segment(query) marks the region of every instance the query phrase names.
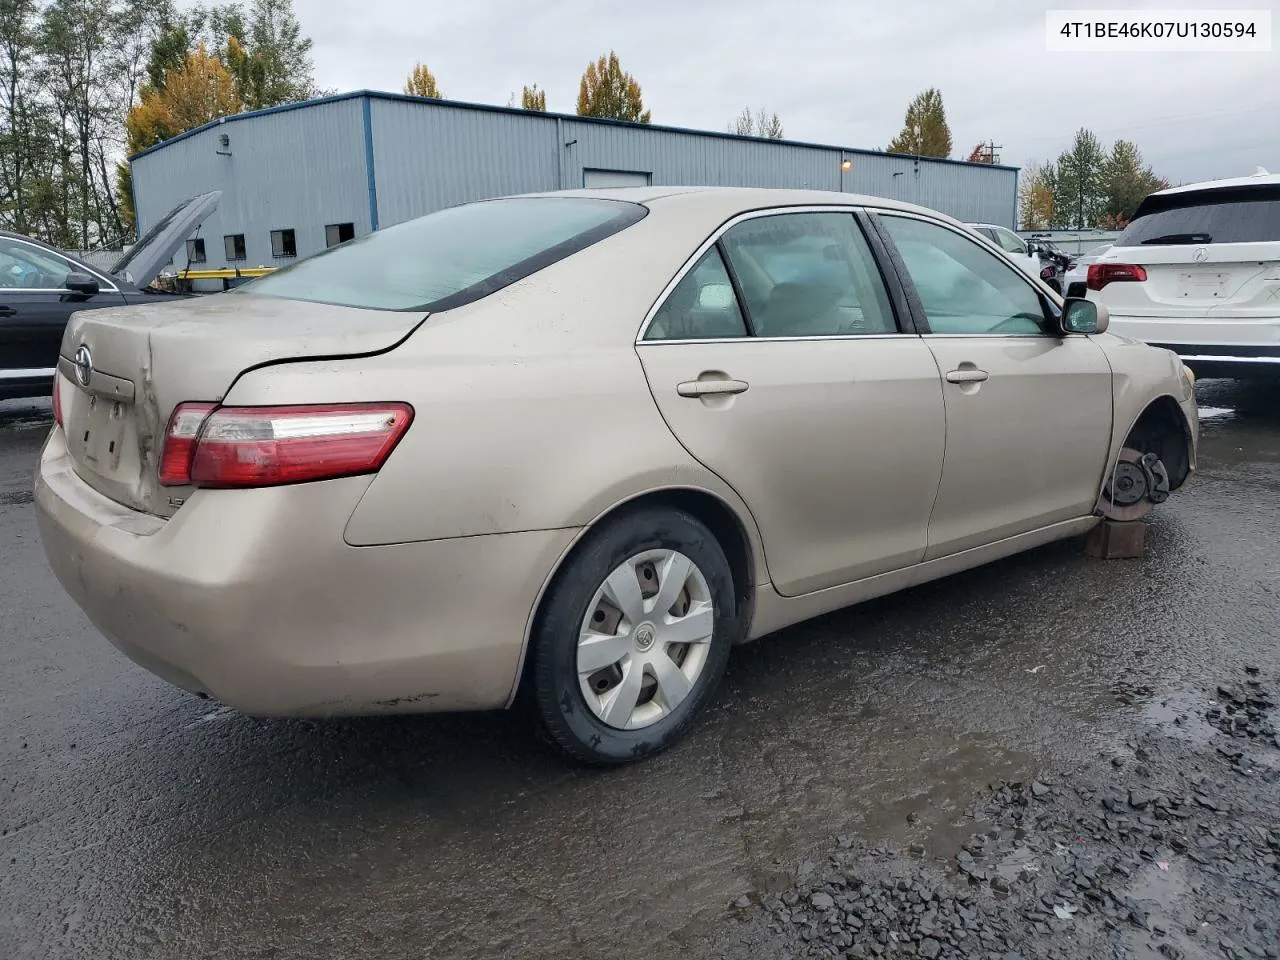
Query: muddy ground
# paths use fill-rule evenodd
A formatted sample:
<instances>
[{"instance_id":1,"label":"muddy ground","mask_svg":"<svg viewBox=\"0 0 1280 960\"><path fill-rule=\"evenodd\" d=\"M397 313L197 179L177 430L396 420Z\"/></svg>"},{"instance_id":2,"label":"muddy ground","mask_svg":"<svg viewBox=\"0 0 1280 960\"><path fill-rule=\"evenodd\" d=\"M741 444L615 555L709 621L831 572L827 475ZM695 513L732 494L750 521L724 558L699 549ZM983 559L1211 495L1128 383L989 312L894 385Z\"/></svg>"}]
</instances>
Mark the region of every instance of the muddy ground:
<instances>
[{"instance_id":1,"label":"muddy ground","mask_svg":"<svg viewBox=\"0 0 1280 960\"><path fill-rule=\"evenodd\" d=\"M328 722L252 721L189 697L131 665L95 633L52 580L37 542L28 490L48 407L0 403L0 957L60 958L787 957L1264 957L1280 943L1276 697L1280 689L1280 390L1209 382L1199 388L1204 415L1200 475L1153 517L1143 560L1098 562L1067 542L805 624L738 651L714 710L686 742L650 763L604 774L572 770L538 746L513 716L391 718Z\"/></svg>"}]
</instances>

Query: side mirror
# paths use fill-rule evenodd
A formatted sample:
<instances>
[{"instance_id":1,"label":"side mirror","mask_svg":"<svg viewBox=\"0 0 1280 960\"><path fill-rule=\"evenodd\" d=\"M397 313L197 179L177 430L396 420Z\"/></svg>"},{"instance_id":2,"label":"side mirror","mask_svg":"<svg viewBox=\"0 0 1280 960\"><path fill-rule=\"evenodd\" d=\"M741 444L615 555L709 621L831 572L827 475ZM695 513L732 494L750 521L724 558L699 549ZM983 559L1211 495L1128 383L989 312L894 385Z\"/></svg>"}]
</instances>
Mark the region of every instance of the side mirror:
<instances>
[{"instance_id":1,"label":"side mirror","mask_svg":"<svg viewBox=\"0 0 1280 960\"><path fill-rule=\"evenodd\" d=\"M84 295L95 295L100 292L100 286L96 278L86 273L73 272L68 274L64 282L64 287L73 292Z\"/></svg>"},{"instance_id":2,"label":"side mirror","mask_svg":"<svg viewBox=\"0 0 1280 960\"><path fill-rule=\"evenodd\" d=\"M1109 324L1109 312L1105 305L1092 300L1077 298L1066 298L1059 323L1063 334L1096 334L1105 332Z\"/></svg>"}]
</instances>

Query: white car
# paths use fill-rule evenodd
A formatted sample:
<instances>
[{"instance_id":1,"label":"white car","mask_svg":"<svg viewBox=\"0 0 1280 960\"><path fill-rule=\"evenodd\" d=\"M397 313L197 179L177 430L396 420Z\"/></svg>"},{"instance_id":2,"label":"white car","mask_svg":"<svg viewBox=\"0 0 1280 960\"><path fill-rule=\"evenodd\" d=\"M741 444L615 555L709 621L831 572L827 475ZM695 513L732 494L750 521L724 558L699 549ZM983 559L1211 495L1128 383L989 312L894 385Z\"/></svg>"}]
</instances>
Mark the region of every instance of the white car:
<instances>
[{"instance_id":1,"label":"white car","mask_svg":"<svg viewBox=\"0 0 1280 960\"><path fill-rule=\"evenodd\" d=\"M1087 295L1087 268L1114 245L1109 242L1094 247L1082 254L1074 260L1072 268L1065 273L1063 280L1065 296L1083 298Z\"/></svg>"},{"instance_id":2,"label":"white car","mask_svg":"<svg viewBox=\"0 0 1280 960\"><path fill-rule=\"evenodd\" d=\"M1113 332L1173 350L1199 375L1232 378L1258 374L1280 374L1280 177L1260 170L1255 176L1207 182L1163 190L1147 197L1115 244L1087 269L1088 298L1107 304Z\"/></svg>"},{"instance_id":3,"label":"white car","mask_svg":"<svg viewBox=\"0 0 1280 960\"><path fill-rule=\"evenodd\" d=\"M967 223L968 227L1003 250L1019 267L1031 276L1048 282L1054 278L1051 268L1048 273L1038 254L1032 251L1026 240L1007 228L997 225L981 223Z\"/></svg>"}]
</instances>

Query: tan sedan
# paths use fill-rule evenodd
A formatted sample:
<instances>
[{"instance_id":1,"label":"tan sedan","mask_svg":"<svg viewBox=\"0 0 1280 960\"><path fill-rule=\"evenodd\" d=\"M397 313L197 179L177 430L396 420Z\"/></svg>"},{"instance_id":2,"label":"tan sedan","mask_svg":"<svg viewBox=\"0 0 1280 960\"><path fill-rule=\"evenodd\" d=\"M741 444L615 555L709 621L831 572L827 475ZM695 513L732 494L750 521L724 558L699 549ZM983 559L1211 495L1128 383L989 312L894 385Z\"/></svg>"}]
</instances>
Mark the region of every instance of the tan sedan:
<instances>
[{"instance_id":1,"label":"tan sedan","mask_svg":"<svg viewBox=\"0 0 1280 960\"><path fill-rule=\"evenodd\" d=\"M923 209L870 197L798 191L656 187L525 196L463 205L379 231L224 294L168 305L87 312L74 316L61 347L53 428L35 481L40 532L55 575L101 631L130 658L174 684L258 716L498 709L524 702L552 740L581 761L616 764L670 745L711 699L733 645L822 613L1089 530L1104 516L1137 518L1183 483L1195 466L1197 417L1190 378L1174 354L1107 334L1105 307L1060 299L954 220Z\"/></svg>"}]
</instances>

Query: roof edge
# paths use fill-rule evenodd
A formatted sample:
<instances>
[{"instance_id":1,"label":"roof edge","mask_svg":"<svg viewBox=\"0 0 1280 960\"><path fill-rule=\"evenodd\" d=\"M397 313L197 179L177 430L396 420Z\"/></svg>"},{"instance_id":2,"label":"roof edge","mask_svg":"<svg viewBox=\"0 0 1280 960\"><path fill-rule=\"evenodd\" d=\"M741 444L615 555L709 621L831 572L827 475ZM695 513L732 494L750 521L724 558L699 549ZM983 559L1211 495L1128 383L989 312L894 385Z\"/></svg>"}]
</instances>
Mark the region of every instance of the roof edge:
<instances>
[{"instance_id":1,"label":"roof edge","mask_svg":"<svg viewBox=\"0 0 1280 960\"><path fill-rule=\"evenodd\" d=\"M914 161L1014 171L1020 171L1020 167L1003 164L972 163L964 160L903 154L808 141L765 138L734 133L657 124L642 124L629 121L592 117L454 100L437 99L366 89L343 93L226 116L179 134L128 157L129 163L214 127L242 120L332 103L365 98L372 100L426 104L448 108L505 114L541 117L583 123L648 129L671 133L834 151L857 156L893 156Z\"/></svg>"}]
</instances>

